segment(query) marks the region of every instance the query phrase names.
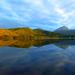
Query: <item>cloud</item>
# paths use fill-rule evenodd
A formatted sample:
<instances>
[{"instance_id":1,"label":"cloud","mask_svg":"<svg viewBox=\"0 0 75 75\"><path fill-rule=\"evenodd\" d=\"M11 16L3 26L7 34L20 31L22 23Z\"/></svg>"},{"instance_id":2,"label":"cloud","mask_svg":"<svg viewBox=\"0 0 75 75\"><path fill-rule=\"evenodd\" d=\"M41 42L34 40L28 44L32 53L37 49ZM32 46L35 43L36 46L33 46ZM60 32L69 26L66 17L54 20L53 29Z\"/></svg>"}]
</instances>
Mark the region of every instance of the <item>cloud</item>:
<instances>
[{"instance_id":1,"label":"cloud","mask_svg":"<svg viewBox=\"0 0 75 75\"><path fill-rule=\"evenodd\" d=\"M5 27L14 27L14 25L18 26L16 24L18 23L20 27L22 26L26 26L35 28L36 27L40 27L41 24L41 28L47 29L49 29L47 28L54 29L57 27L57 28L64 25L72 28L75 28L74 24L75 24L74 20L75 18L74 14L75 12L75 0L67 0L69 1L61 0L0 0L0 20L1 24ZM6 25L10 22L11 22L11 25ZM7 24L1 23L5 21Z\"/></svg>"}]
</instances>

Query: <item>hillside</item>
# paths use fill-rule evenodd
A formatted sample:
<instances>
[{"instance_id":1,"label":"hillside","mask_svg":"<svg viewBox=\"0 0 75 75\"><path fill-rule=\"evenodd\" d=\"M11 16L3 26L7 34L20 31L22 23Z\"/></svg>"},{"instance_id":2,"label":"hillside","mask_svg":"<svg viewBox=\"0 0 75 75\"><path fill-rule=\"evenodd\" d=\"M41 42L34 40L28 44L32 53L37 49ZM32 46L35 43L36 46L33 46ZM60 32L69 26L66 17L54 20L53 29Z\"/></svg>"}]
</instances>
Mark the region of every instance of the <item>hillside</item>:
<instances>
[{"instance_id":1,"label":"hillside","mask_svg":"<svg viewBox=\"0 0 75 75\"><path fill-rule=\"evenodd\" d=\"M0 29L0 40L6 40L4 41L9 40L34 40L47 39L57 38L61 35L59 34L54 32L50 32L45 30L40 29L36 29L32 30L31 28L14 28L10 29Z\"/></svg>"}]
</instances>

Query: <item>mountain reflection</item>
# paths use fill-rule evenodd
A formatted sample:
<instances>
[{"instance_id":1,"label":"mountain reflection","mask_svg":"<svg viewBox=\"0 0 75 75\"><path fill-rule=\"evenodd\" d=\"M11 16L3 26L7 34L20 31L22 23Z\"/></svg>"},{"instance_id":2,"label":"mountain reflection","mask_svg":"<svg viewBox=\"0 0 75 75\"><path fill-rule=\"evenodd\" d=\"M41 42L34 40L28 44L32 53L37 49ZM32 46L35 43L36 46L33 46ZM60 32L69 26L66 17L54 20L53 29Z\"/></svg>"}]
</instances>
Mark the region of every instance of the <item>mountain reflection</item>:
<instances>
[{"instance_id":1,"label":"mountain reflection","mask_svg":"<svg viewBox=\"0 0 75 75\"><path fill-rule=\"evenodd\" d=\"M58 47L65 49L72 45L75 45L75 41L73 40L31 40L27 41L29 40L25 41L27 40L22 41L18 40L12 40L4 41L0 40L0 47L8 46L11 47L24 48L29 48L34 46L35 47L40 47L45 45L52 44L56 45Z\"/></svg>"},{"instance_id":2,"label":"mountain reflection","mask_svg":"<svg viewBox=\"0 0 75 75\"><path fill-rule=\"evenodd\" d=\"M75 40L64 40L62 41L61 41L54 43L55 45L63 49L65 49L69 47L70 46L74 46L75 44Z\"/></svg>"}]
</instances>

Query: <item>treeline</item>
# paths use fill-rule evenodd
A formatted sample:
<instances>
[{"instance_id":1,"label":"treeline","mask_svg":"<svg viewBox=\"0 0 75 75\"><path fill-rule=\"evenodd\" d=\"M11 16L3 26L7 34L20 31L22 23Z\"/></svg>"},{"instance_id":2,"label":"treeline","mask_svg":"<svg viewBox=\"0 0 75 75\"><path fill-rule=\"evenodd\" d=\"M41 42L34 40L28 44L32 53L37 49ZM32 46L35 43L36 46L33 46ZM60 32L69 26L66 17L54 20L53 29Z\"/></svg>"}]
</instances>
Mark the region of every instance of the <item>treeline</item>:
<instances>
[{"instance_id":1,"label":"treeline","mask_svg":"<svg viewBox=\"0 0 75 75\"><path fill-rule=\"evenodd\" d=\"M0 40L6 40L4 41L11 40L39 40L52 39L65 39L63 38L67 39L70 38L71 40L71 38L75 39L75 36L65 36L54 32L50 32L45 30L39 29L34 29L34 30L30 28L14 28L10 29L0 29Z\"/></svg>"}]
</instances>

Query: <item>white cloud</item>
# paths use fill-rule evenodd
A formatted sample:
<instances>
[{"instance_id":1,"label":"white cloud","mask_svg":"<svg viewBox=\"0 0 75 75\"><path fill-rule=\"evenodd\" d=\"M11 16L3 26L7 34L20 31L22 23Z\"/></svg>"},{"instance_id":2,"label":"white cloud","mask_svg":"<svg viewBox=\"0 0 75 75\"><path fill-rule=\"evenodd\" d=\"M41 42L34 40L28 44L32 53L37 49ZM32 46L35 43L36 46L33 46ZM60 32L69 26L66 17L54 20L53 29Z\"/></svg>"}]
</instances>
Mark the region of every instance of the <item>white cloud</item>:
<instances>
[{"instance_id":1,"label":"white cloud","mask_svg":"<svg viewBox=\"0 0 75 75\"><path fill-rule=\"evenodd\" d=\"M47 22L53 22L59 25L70 25L68 26L74 25L75 21L74 23L75 15L74 17L75 9L74 11L75 7L75 0L67 0L69 1L61 0L19 0L21 1L15 0L0 0L0 7L2 10L0 12L0 18L1 16L0 20L1 18L5 18L9 20L9 19L13 20L17 20L17 21L21 22L25 23L24 22L29 24L29 22L31 22L36 19L37 19L36 23L37 25L37 21L40 19L50 20L50 21ZM13 3L10 1L14 1Z\"/></svg>"}]
</instances>

